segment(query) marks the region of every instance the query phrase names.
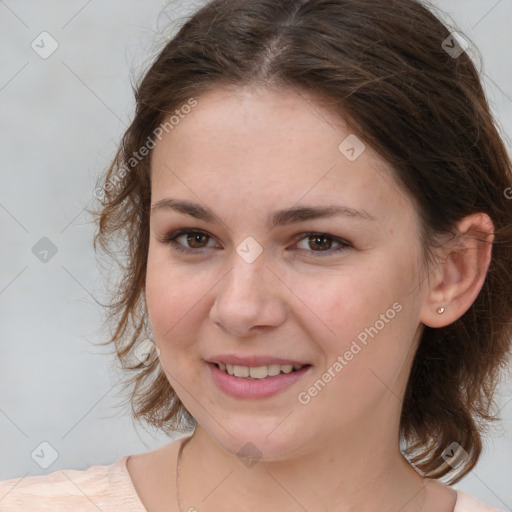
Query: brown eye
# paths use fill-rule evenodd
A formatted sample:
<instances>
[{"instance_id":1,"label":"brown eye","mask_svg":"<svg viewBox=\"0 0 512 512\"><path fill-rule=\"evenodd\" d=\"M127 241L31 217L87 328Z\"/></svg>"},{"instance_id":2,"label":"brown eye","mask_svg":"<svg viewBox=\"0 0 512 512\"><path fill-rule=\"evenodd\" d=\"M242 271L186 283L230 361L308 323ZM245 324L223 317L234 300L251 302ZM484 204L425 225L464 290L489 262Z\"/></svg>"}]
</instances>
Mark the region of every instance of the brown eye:
<instances>
[{"instance_id":1,"label":"brown eye","mask_svg":"<svg viewBox=\"0 0 512 512\"><path fill-rule=\"evenodd\" d=\"M202 249L209 248L207 244L213 238L208 233L194 229L180 229L165 236L161 241L164 243L172 245L174 250L181 252L196 253L200 253ZM298 242L306 241L306 247L302 248L299 247L299 250L311 253L317 256L327 256L335 253L340 252L352 247L350 243L342 239L323 233L302 233L303 237ZM333 243L339 245L333 248ZM184 241L178 241L181 237Z\"/></svg>"},{"instance_id":2,"label":"brown eye","mask_svg":"<svg viewBox=\"0 0 512 512\"><path fill-rule=\"evenodd\" d=\"M328 237L324 236L318 236L314 235L316 236L308 237L312 243L310 241L310 247L314 249L318 249L323 250L329 249L332 244L332 239Z\"/></svg>"},{"instance_id":3,"label":"brown eye","mask_svg":"<svg viewBox=\"0 0 512 512\"><path fill-rule=\"evenodd\" d=\"M307 247L299 248L301 250L312 253L316 256L320 256L328 255L345 250L353 246L344 240L324 233L306 233L304 237L298 242L306 241ZM339 246L332 248L333 242Z\"/></svg>"},{"instance_id":4,"label":"brown eye","mask_svg":"<svg viewBox=\"0 0 512 512\"><path fill-rule=\"evenodd\" d=\"M211 239L210 235L202 231L190 229L180 229L165 236L161 241L164 243L172 245L174 250L181 252L198 252L202 249L209 248L205 244ZM181 237L185 242L177 242Z\"/></svg>"},{"instance_id":5,"label":"brown eye","mask_svg":"<svg viewBox=\"0 0 512 512\"><path fill-rule=\"evenodd\" d=\"M191 247L197 248L201 248L203 247L200 243L204 243L204 239L209 237L208 236L208 235L201 233L189 233L191 234L181 235L182 236L186 236L186 239L187 243L191 245ZM198 243L199 247L196 245ZM176 238L180 238L179 236Z\"/></svg>"}]
</instances>

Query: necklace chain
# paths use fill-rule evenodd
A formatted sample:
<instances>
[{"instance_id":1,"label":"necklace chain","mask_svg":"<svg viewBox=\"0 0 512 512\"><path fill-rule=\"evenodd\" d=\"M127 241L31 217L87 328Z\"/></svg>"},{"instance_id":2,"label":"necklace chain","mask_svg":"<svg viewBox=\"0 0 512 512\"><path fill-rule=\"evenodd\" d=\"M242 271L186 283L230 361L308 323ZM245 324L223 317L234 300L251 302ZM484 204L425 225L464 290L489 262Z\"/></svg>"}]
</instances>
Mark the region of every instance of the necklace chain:
<instances>
[{"instance_id":1,"label":"necklace chain","mask_svg":"<svg viewBox=\"0 0 512 512\"><path fill-rule=\"evenodd\" d=\"M186 439L180 443L180 447L178 453L177 459L176 476L176 492L179 512L182 512L180 501L179 488L179 473L180 473L182 453L185 446L190 440L193 437L191 436Z\"/></svg>"}]
</instances>

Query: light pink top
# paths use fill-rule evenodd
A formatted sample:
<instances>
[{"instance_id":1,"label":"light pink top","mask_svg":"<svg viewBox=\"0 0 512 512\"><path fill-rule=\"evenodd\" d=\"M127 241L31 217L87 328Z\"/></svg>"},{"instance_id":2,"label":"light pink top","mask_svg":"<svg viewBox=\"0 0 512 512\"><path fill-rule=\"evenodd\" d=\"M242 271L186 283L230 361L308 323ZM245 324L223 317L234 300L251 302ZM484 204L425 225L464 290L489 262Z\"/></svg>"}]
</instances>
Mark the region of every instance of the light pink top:
<instances>
[{"instance_id":1,"label":"light pink top","mask_svg":"<svg viewBox=\"0 0 512 512\"><path fill-rule=\"evenodd\" d=\"M95 465L83 470L60 470L44 475L34 475L0 481L0 512L143 512L147 512L136 491L125 463L129 456L123 456L110 465ZM454 512L501 512L491 507L474 497L457 489L457 500Z\"/></svg>"}]
</instances>

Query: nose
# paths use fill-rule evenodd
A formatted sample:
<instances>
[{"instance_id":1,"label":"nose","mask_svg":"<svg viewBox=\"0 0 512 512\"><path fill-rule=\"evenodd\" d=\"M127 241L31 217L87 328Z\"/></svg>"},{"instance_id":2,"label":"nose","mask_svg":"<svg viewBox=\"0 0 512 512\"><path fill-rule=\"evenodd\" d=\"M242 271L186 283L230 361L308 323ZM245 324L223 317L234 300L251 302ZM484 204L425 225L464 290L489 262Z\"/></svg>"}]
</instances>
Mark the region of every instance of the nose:
<instances>
[{"instance_id":1,"label":"nose","mask_svg":"<svg viewBox=\"0 0 512 512\"><path fill-rule=\"evenodd\" d=\"M275 270L268 268L263 254L252 263L245 262L238 254L234 254L232 267L221 281L216 289L217 295L210 311L210 318L213 323L227 333L240 337L248 337L263 330L277 327L285 321L288 310L285 295L287 288L277 276Z\"/></svg>"}]
</instances>

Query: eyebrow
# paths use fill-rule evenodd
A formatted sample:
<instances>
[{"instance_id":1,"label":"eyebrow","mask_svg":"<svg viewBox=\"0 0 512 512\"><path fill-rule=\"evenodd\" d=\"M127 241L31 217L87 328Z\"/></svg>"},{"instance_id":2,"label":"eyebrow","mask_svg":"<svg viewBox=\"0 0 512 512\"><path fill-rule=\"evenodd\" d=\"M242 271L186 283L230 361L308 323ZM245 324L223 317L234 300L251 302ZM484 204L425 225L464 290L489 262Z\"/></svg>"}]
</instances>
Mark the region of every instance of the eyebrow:
<instances>
[{"instance_id":1,"label":"eyebrow","mask_svg":"<svg viewBox=\"0 0 512 512\"><path fill-rule=\"evenodd\" d=\"M308 205L304 206L294 207L274 211L270 213L269 221L269 225L273 228L277 226L287 225L303 221L331 217L338 215L369 220L377 220L374 216L365 211L339 205L317 206ZM171 198L166 198L156 202L151 208L152 212L171 209L169 210L177 211L201 220L223 224L223 221L209 208L193 202L185 200L179 200Z\"/></svg>"}]
</instances>

